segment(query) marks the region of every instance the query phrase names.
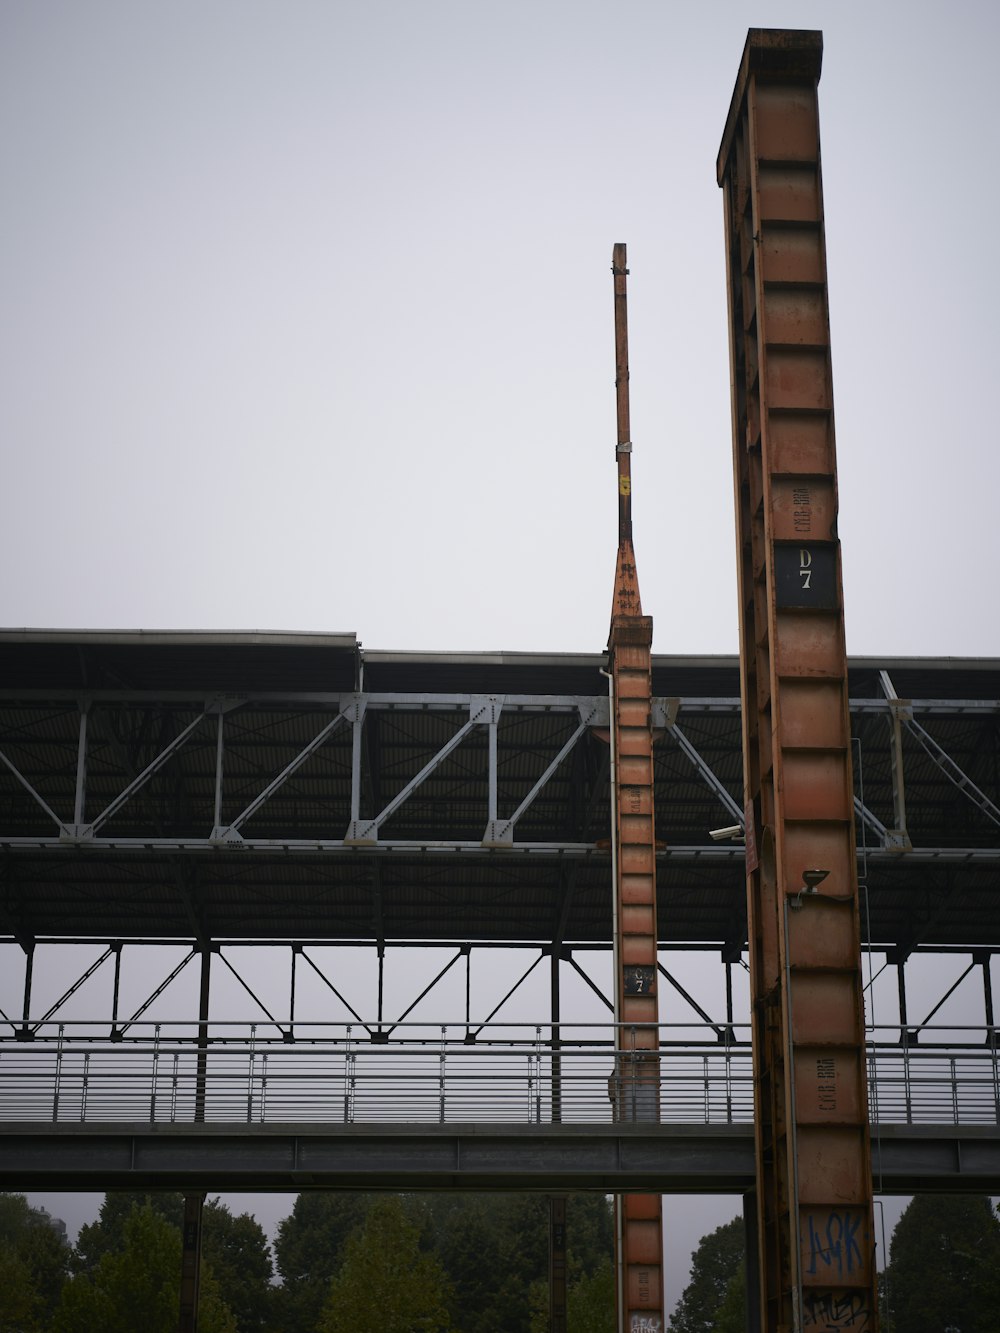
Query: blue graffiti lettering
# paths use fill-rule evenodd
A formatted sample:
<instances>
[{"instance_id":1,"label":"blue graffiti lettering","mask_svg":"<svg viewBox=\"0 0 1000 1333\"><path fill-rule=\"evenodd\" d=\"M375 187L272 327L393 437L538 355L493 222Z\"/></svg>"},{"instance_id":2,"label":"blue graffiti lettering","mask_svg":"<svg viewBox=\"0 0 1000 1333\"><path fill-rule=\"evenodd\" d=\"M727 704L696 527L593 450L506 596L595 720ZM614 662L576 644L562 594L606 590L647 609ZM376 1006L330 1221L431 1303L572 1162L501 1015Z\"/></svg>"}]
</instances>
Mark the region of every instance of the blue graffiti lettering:
<instances>
[{"instance_id":1,"label":"blue graffiti lettering","mask_svg":"<svg viewBox=\"0 0 1000 1333\"><path fill-rule=\"evenodd\" d=\"M806 1271L811 1275L817 1274L817 1260L821 1261L830 1268L835 1268L839 1276L849 1275L864 1268L862 1251L858 1241L858 1234L862 1227L864 1214L832 1211L818 1222L814 1214L809 1214L807 1219L809 1251L809 1263Z\"/></svg>"}]
</instances>

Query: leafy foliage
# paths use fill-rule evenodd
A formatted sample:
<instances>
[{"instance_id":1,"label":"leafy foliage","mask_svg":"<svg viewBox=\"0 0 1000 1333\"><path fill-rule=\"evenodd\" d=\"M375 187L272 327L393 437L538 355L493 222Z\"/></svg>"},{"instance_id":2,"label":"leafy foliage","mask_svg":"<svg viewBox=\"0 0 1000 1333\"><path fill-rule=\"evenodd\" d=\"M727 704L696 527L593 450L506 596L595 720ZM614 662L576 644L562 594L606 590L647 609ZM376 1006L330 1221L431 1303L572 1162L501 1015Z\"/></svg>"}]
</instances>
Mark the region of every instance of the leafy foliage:
<instances>
[{"instance_id":1,"label":"leafy foliage","mask_svg":"<svg viewBox=\"0 0 1000 1333\"><path fill-rule=\"evenodd\" d=\"M178 1193L120 1191L105 1194L96 1222L81 1226L77 1240L73 1265L76 1272L93 1274L104 1255L120 1252L125 1246L126 1225L135 1207L146 1206L179 1230L183 1219L183 1196Z\"/></svg>"},{"instance_id":2,"label":"leafy foliage","mask_svg":"<svg viewBox=\"0 0 1000 1333\"><path fill-rule=\"evenodd\" d=\"M240 1333L262 1333L271 1326L275 1303L275 1293L272 1287L273 1265L267 1238L259 1223L248 1213L233 1215L227 1206L216 1199L207 1201L203 1216L203 1259L217 1282L222 1298L234 1314Z\"/></svg>"},{"instance_id":3,"label":"leafy foliage","mask_svg":"<svg viewBox=\"0 0 1000 1333\"><path fill-rule=\"evenodd\" d=\"M886 1286L889 1316L887 1333L1000 1333L1000 1223L988 1197L981 1195L916 1196L901 1216L892 1236Z\"/></svg>"},{"instance_id":4,"label":"leafy foliage","mask_svg":"<svg viewBox=\"0 0 1000 1333\"><path fill-rule=\"evenodd\" d=\"M276 1297L270 1286L273 1268L266 1235L250 1214L233 1215L227 1206L216 1199L207 1201L203 1213L202 1261L221 1291L221 1296L236 1318L241 1333L256 1333L269 1327ZM120 1253L126 1248L128 1223L135 1209L144 1207L179 1232L183 1221L183 1194L161 1192L149 1194L122 1191L105 1195L97 1221L80 1228L74 1264L76 1272L93 1277L103 1257Z\"/></svg>"},{"instance_id":5,"label":"leafy foliage","mask_svg":"<svg viewBox=\"0 0 1000 1333\"><path fill-rule=\"evenodd\" d=\"M67 1242L53 1227L45 1213L32 1208L21 1194L0 1194L0 1333L15 1330L25 1333L46 1329L68 1271L70 1248Z\"/></svg>"},{"instance_id":6,"label":"leafy foliage","mask_svg":"<svg viewBox=\"0 0 1000 1333\"><path fill-rule=\"evenodd\" d=\"M452 1319L457 1327L483 1333L530 1333L532 1288L547 1283L548 1249L548 1203L544 1195L438 1195L402 1196L401 1203L407 1221L418 1229L421 1250L435 1254L450 1283ZM278 1268L285 1285L279 1296L283 1333L313 1333L331 1281L341 1269L348 1237L362 1223L379 1195L318 1193L300 1194L291 1215L280 1224L275 1245ZM573 1195L567 1199L568 1274L570 1289L610 1261L613 1251L613 1219L607 1199L593 1195ZM547 1307L547 1293L537 1299Z\"/></svg>"},{"instance_id":7,"label":"leafy foliage","mask_svg":"<svg viewBox=\"0 0 1000 1333\"><path fill-rule=\"evenodd\" d=\"M433 1245L455 1289L455 1322L461 1329L475 1329L477 1333L529 1333L532 1315L530 1293L537 1283L545 1290L537 1299L547 1306L549 1204L545 1195L498 1195L439 1195L426 1198L422 1231L426 1245ZM570 1195L567 1200L567 1273L570 1290L613 1256L613 1218L607 1198L596 1195Z\"/></svg>"},{"instance_id":8,"label":"leafy foliage","mask_svg":"<svg viewBox=\"0 0 1000 1333\"><path fill-rule=\"evenodd\" d=\"M377 1328L383 1333L450 1333L452 1326L448 1309L450 1288L438 1258L420 1250L418 1230L407 1218L400 1200L391 1196L372 1204L363 1225L347 1239L341 1269L331 1283L318 1327L318 1333L354 1333L367 1328Z\"/></svg>"},{"instance_id":9,"label":"leafy foliage","mask_svg":"<svg viewBox=\"0 0 1000 1333\"><path fill-rule=\"evenodd\" d=\"M716 1318L715 1333L745 1333L746 1326L747 1276L745 1260L740 1265L728 1284Z\"/></svg>"},{"instance_id":10,"label":"leafy foliage","mask_svg":"<svg viewBox=\"0 0 1000 1333\"><path fill-rule=\"evenodd\" d=\"M717 1316L726 1298L729 1285L746 1256L743 1218L736 1218L702 1238L692 1256L691 1276L671 1319L670 1326L672 1333L715 1333Z\"/></svg>"},{"instance_id":11,"label":"leafy foliage","mask_svg":"<svg viewBox=\"0 0 1000 1333\"><path fill-rule=\"evenodd\" d=\"M347 1239L363 1223L368 1210L378 1196L357 1193L309 1192L298 1195L291 1214L279 1224L274 1246L277 1266L283 1282L277 1298L281 1316L281 1327L291 1333L313 1333L328 1293L329 1284L338 1271Z\"/></svg>"},{"instance_id":12,"label":"leafy foliage","mask_svg":"<svg viewBox=\"0 0 1000 1333\"><path fill-rule=\"evenodd\" d=\"M584 1274L569 1290L567 1304L567 1322L569 1333L614 1333L616 1319L614 1266L611 1259L606 1259L590 1274Z\"/></svg>"},{"instance_id":13,"label":"leafy foliage","mask_svg":"<svg viewBox=\"0 0 1000 1333\"><path fill-rule=\"evenodd\" d=\"M122 1224L122 1248L104 1252L91 1273L79 1272L66 1283L51 1324L51 1333L133 1333L140 1328L146 1333L176 1333L180 1297L181 1233L148 1203L134 1206ZM235 1319L221 1298L218 1287L210 1272L202 1270L198 1325L204 1333L238 1333Z\"/></svg>"}]
</instances>

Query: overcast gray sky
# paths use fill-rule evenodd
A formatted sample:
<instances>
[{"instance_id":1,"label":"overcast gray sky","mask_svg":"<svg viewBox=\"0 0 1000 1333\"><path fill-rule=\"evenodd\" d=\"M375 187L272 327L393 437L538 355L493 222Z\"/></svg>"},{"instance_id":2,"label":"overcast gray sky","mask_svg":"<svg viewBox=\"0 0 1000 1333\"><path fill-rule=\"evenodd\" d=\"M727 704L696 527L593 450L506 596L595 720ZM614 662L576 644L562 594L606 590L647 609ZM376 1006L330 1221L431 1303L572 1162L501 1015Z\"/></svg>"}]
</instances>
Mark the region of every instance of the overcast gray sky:
<instances>
[{"instance_id":1,"label":"overcast gray sky","mask_svg":"<svg viewBox=\"0 0 1000 1333\"><path fill-rule=\"evenodd\" d=\"M1000 7L992 4L712 3L312 3L5 2L0 9L0 166L4 187L0 420L8 473L1 622L13 626L353 629L369 647L600 650L606 640L616 535L611 244L629 243L636 543L644 600L660 652L734 651L737 645L722 206L713 167L747 26L822 27L826 39L821 104L849 650L868 653L997 654L997 443L996 76Z\"/></svg>"},{"instance_id":2,"label":"overcast gray sky","mask_svg":"<svg viewBox=\"0 0 1000 1333\"><path fill-rule=\"evenodd\" d=\"M733 652L737 643L723 225L714 161L748 25L823 28L826 49L820 95L849 650L860 654L1000 655L997 387L1000 366L996 78L1000 7L990 3L618 2L312 3L4 0L0 5L0 164L4 201L0 272L0 429L7 469L0 623L10 626L354 630L368 647L599 651L606 643L616 538L611 244L629 244L634 510L644 608L654 616L658 652Z\"/></svg>"}]
</instances>

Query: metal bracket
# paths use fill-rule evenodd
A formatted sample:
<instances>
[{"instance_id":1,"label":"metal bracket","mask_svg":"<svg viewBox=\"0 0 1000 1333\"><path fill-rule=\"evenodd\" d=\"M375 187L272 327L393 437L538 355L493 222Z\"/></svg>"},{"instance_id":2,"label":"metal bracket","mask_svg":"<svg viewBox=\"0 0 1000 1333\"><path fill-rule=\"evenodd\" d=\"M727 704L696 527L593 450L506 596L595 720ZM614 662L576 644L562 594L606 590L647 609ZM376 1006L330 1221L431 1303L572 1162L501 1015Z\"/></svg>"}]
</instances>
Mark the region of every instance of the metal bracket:
<instances>
[{"instance_id":1,"label":"metal bracket","mask_svg":"<svg viewBox=\"0 0 1000 1333\"><path fill-rule=\"evenodd\" d=\"M375 819L359 819L350 821L344 840L345 845L360 846L377 846L379 839L379 821Z\"/></svg>"},{"instance_id":2,"label":"metal bracket","mask_svg":"<svg viewBox=\"0 0 1000 1333\"><path fill-rule=\"evenodd\" d=\"M92 824L87 823L75 824L60 824L59 841L64 842L75 842L92 840L94 835Z\"/></svg>"},{"instance_id":3,"label":"metal bracket","mask_svg":"<svg viewBox=\"0 0 1000 1333\"><path fill-rule=\"evenodd\" d=\"M651 719L653 731L661 731L673 728L680 710L681 700L677 697L654 697L651 702Z\"/></svg>"},{"instance_id":4,"label":"metal bracket","mask_svg":"<svg viewBox=\"0 0 1000 1333\"><path fill-rule=\"evenodd\" d=\"M883 835L882 841L883 849L889 852L904 853L912 851L912 843L906 831L896 829L892 830L886 829Z\"/></svg>"},{"instance_id":5,"label":"metal bracket","mask_svg":"<svg viewBox=\"0 0 1000 1333\"><path fill-rule=\"evenodd\" d=\"M470 722L476 725L485 725L494 724L499 721L504 702L504 696L471 696L469 702L469 712Z\"/></svg>"},{"instance_id":6,"label":"metal bracket","mask_svg":"<svg viewBox=\"0 0 1000 1333\"><path fill-rule=\"evenodd\" d=\"M229 826L216 826L211 832L209 839L210 843L217 846L222 845L230 846L245 845L245 840L238 830Z\"/></svg>"},{"instance_id":7,"label":"metal bracket","mask_svg":"<svg viewBox=\"0 0 1000 1333\"><path fill-rule=\"evenodd\" d=\"M341 700L341 713L348 722L355 724L363 722L366 714L368 703L367 694L358 694Z\"/></svg>"},{"instance_id":8,"label":"metal bracket","mask_svg":"<svg viewBox=\"0 0 1000 1333\"><path fill-rule=\"evenodd\" d=\"M233 694L219 694L206 700L204 711L206 715L223 715L244 705L248 700L245 696Z\"/></svg>"},{"instance_id":9,"label":"metal bracket","mask_svg":"<svg viewBox=\"0 0 1000 1333\"><path fill-rule=\"evenodd\" d=\"M488 822L482 841L483 846L489 848L513 847L514 824L512 820L495 819Z\"/></svg>"}]
</instances>

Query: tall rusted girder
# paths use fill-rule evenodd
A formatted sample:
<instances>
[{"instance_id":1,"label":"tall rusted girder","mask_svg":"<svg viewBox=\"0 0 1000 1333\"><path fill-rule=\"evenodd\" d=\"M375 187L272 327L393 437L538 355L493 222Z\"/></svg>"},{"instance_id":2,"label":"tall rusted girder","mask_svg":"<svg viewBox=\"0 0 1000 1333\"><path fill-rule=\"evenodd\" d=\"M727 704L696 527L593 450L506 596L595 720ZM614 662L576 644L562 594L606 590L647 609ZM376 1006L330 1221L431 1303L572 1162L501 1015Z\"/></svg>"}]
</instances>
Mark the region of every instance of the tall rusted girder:
<instances>
[{"instance_id":1,"label":"tall rusted girder","mask_svg":"<svg viewBox=\"0 0 1000 1333\"><path fill-rule=\"evenodd\" d=\"M616 356L618 505L619 535L612 614L608 648L612 693L614 837L615 984L619 1050L612 1091L617 1120L656 1120L659 1113L656 884L653 790L653 741L651 725L651 665L652 619L642 614L632 534L626 278L626 246L616 243L613 256ZM619 1261L619 1310L624 1329L631 1333L658 1333L664 1326L662 1267L662 1203L659 1195L623 1195L616 1200Z\"/></svg>"},{"instance_id":2,"label":"tall rusted girder","mask_svg":"<svg viewBox=\"0 0 1000 1333\"><path fill-rule=\"evenodd\" d=\"M861 951L840 547L837 532L837 487L817 93L823 44L820 32L749 31L718 160L718 180L724 191L729 306L746 819L748 914L755 1083L755 1116L762 1328L768 1332L813 1327L873 1333L877 1312Z\"/></svg>"}]
</instances>

